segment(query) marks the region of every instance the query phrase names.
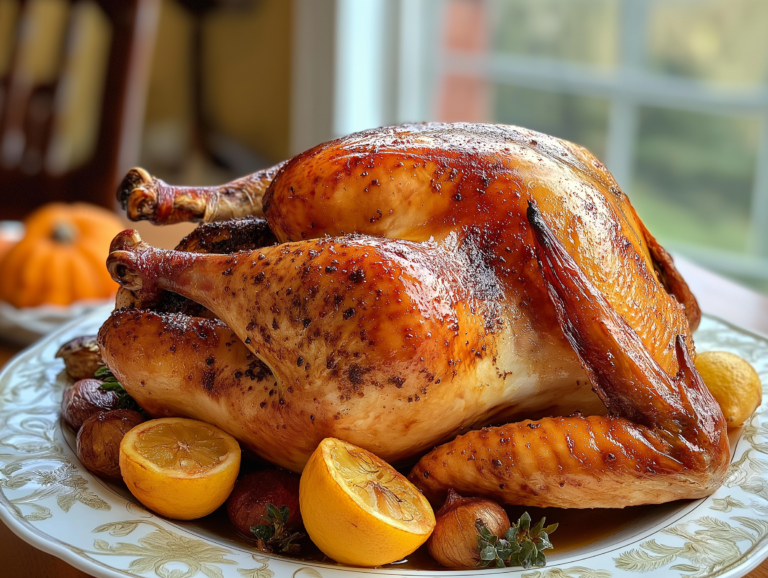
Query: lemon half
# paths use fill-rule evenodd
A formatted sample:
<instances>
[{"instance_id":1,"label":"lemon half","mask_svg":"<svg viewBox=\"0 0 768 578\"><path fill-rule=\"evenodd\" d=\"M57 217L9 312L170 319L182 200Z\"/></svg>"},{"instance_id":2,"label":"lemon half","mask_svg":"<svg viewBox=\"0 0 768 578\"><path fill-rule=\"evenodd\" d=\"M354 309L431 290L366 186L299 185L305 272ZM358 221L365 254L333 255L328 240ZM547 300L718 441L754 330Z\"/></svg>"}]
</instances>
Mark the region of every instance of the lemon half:
<instances>
[{"instance_id":1,"label":"lemon half","mask_svg":"<svg viewBox=\"0 0 768 578\"><path fill-rule=\"evenodd\" d=\"M722 351L709 351L697 355L695 364L705 384L723 411L728 427L737 427L743 424L752 414L762 401L762 386L759 376L752 366L745 360L737 355Z\"/></svg>"},{"instance_id":2,"label":"lemon half","mask_svg":"<svg viewBox=\"0 0 768 578\"><path fill-rule=\"evenodd\" d=\"M329 557L346 564L361 566L375 566L399 560L413 552L429 538L435 526L435 518L431 506L415 486L388 464L370 452L335 438L325 438L311 456L302 474L300 485L300 506L306 530L313 542Z\"/></svg>"},{"instance_id":3,"label":"lemon half","mask_svg":"<svg viewBox=\"0 0 768 578\"><path fill-rule=\"evenodd\" d=\"M164 516L182 520L191 520L210 514L226 501L234 486L239 470L241 455L239 444L233 437L212 425L195 420L180 418L163 418L142 423L128 432L121 441L119 462L122 476L131 493L147 507Z\"/></svg>"}]
</instances>

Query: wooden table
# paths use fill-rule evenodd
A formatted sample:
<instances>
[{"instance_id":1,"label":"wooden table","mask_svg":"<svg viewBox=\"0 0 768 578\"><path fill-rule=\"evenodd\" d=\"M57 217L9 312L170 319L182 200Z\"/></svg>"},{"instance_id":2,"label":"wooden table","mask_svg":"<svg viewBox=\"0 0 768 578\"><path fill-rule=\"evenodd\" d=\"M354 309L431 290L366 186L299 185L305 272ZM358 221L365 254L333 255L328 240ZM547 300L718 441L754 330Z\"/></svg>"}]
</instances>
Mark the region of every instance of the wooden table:
<instances>
[{"instance_id":1,"label":"wooden table","mask_svg":"<svg viewBox=\"0 0 768 578\"><path fill-rule=\"evenodd\" d=\"M768 335L768 297L760 295L678 257L678 266L698 298L703 311L720 317L747 328ZM0 559L2 566L0 574L5 578L87 578L88 575L72 567L60 560L34 548L15 536L7 527L0 523ZM758 568L749 574L748 578L768 578L768 560ZM0 347L0 364L4 364L17 350ZM170 237L160 237L152 240L163 247L172 245ZM147 231L146 236L142 230L142 237L152 237L152 231ZM172 238L177 239L181 236L176 231Z\"/></svg>"}]
</instances>

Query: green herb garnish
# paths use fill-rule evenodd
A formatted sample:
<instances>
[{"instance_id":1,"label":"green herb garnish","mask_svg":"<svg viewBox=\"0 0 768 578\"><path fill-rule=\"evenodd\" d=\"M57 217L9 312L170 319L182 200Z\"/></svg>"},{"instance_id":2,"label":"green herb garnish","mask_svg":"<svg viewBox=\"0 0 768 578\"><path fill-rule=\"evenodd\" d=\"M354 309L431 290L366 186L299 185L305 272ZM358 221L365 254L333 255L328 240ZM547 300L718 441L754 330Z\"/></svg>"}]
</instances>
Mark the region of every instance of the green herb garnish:
<instances>
[{"instance_id":1,"label":"green herb garnish","mask_svg":"<svg viewBox=\"0 0 768 578\"><path fill-rule=\"evenodd\" d=\"M146 419L151 419L151 417L130 395L114 375L107 365L98 368L94 373L94 377L102 381L100 388L105 391L110 391L115 392L118 396L118 409L128 409L139 412Z\"/></svg>"},{"instance_id":2,"label":"green herb garnish","mask_svg":"<svg viewBox=\"0 0 768 578\"><path fill-rule=\"evenodd\" d=\"M493 562L497 568L520 566L527 570L533 567L543 567L547 564L543 550L554 548L549 540L549 535L557 529L558 524L554 524L544 527L546 518L542 518L534 527L530 527L531 519L527 511L520 518L516 524L512 525L504 534L504 538L500 538L489 530L481 519L477 519L475 524L478 532L477 541L480 554L480 561L478 567L483 568L487 567Z\"/></svg>"},{"instance_id":3,"label":"green herb garnish","mask_svg":"<svg viewBox=\"0 0 768 578\"><path fill-rule=\"evenodd\" d=\"M94 373L94 378L99 379L110 377L114 377L113 373L108 366L102 364Z\"/></svg>"},{"instance_id":4,"label":"green herb garnish","mask_svg":"<svg viewBox=\"0 0 768 578\"><path fill-rule=\"evenodd\" d=\"M300 545L291 542L303 538L304 534L298 532L288 533L285 527L291 512L287 506L283 506L278 509L276 506L270 503L266 506L267 514L261 517L268 523L251 526L251 531L257 539L257 545L258 549L264 552L276 552L297 553L300 549Z\"/></svg>"}]
</instances>

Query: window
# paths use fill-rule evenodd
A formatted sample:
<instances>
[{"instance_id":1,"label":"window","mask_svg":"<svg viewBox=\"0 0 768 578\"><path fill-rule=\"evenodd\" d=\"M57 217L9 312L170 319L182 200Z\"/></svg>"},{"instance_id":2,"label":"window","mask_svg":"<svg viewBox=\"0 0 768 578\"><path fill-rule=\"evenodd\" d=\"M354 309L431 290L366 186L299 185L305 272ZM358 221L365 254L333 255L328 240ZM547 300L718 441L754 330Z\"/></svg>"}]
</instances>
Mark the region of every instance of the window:
<instances>
[{"instance_id":1,"label":"window","mask_svg":"<svg viewBox=\"0 0 768 578\"><path fill-rule=\"evenodd\" d=\"M522 125L583 144L607 164L650 229L671 250L768 291L768 4L763 0L398 0L325 0L335 11L333 135L406 120L496 122Z\"/></svg>"}]
</instances>

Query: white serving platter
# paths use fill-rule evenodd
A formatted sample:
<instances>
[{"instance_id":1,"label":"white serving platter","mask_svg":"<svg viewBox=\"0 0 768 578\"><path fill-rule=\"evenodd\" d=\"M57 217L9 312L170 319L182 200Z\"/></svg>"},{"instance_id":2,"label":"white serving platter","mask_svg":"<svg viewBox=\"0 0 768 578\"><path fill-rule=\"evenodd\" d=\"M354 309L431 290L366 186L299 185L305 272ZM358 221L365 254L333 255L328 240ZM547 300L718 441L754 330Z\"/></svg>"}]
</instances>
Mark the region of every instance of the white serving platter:
<instances>
[{"instance_id":1,"label":"white serving platter","mask_svg":"<svg viewBox=\"0 0 768 578\"><path fill-rule=\"evenodd\" d=\"M300 560L259 553L247 539L236 534L220 513L198 521L185 523L163 519L141 507L123 486L107 483L89 473L75 457L73 435L59 420L60 398L67 384L62 361L53 357L60 345L75 336L95 333L111 309L103 306L48 336L14 358L0 374L0 520L22 539L96 577L137 576L164 578L277 578L347 578L354 575L427 576L488 576L501 574L526 578L639 578L643 574L693 578L743 576L768 556L768 410L765 400L743 431L733 434L733 462L725 484L713 495L705 499L607 512L547 511L550 522L560 521L564 525L553 537L556 548L548 557L547 568L528 570L516 568L452 572L424 564L425 556L419 553L406 562L373 569L343 567L330 561ZM768 339L707 316L695 336L697 351L728 350L745 358L755 366L768 392ZM585 539L573 541L577 534Z\"/></svg>"}]
</instances>

